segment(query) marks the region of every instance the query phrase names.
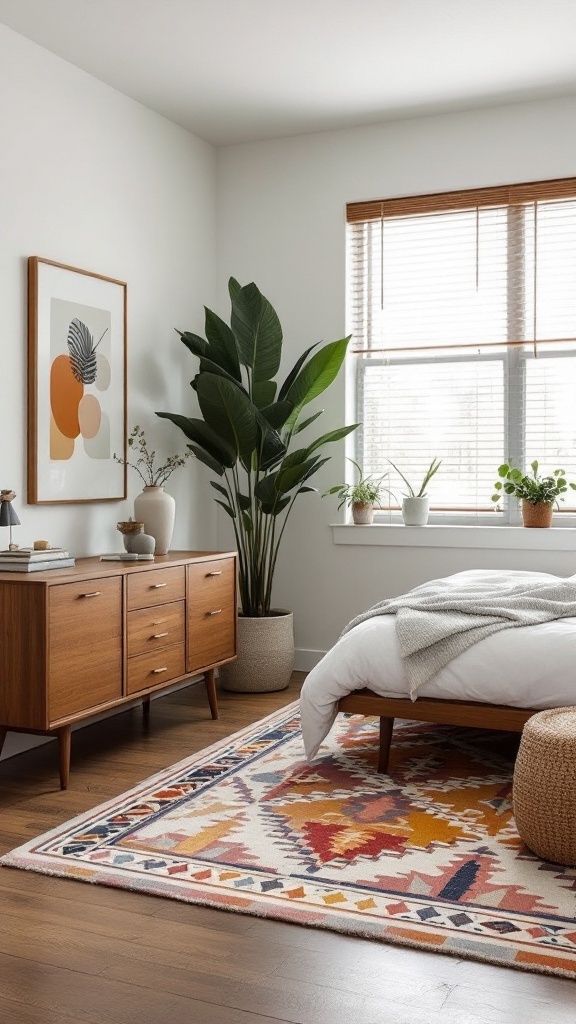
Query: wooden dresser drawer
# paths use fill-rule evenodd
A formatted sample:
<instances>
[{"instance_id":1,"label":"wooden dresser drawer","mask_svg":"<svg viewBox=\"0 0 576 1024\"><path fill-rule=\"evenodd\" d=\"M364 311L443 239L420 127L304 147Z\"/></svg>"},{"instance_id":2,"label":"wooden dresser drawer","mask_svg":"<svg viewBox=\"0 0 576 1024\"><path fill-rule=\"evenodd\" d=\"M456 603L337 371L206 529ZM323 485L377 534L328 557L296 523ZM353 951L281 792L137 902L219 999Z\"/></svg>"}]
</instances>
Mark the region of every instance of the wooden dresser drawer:
<instances>
[{"instance_id":1,"label":"wooden dresser drawer","mask_svg":"<svg viewBox=\"0 0 576 1024\"><path fill-rule=\"evenodd\" d=\"M207 609L189 603L188 620L188 644L187 671L193 672L211 664L215 664L234 657L236 636L236 610L233 595L228 594L227 601L223 601L219 607Z\"/></svg>"},{"instance_id":2,"label":"wooden dresser drawer","mask_svg":"<svg viewBox=\"0 0 576 1024\"><path fill-rule=\"evenodd\" d=\"M185 600L185 566L179 566L167 568L159 568L152 570L137 572L129 575L127 581L127 607L129 611L154 605Z\"/></svg>"},{"instance_id":3,"label":"wooden dresser drawer","mask_svg":"<svg viewBox=\"0 0 576 1024\"><path fill-rule=\"evenodd\" d=\"M190 606L198 610L210 611L221 606L224 601L228 603L234 598L236 586L235 573L235 558L223 558L188 565L188 597Z\"/></svg>"},{"instance_id":4,"label":"wooden dresser drawer","mask_svg":"<svg viewBox=\"0 0 576 1024\"><path fill-rule=\"evenodd\" d=\"M48 715L50 723L85 713L111 701L121 700L122 694L122 641L120 636L99 640L89 647L74 641L71 634L67 645L50 645L50 666L48 688ZM87 659L87 651L92 653Z\"/></svg>"},{"instance_id":5,"label":"wooden dresser drawer","mask_svg":"<svg viewBox=\"0 0 576 1024\"><path fill-rule=\"evenodd\" d=\"M98 579L89 579L51 587L49 591L49 631L51 646L62 646L66 649L88 641L91 647L96 647L100 640L122 635L122 580L118 577L107 577Z\"/></svg>"},{"instance_id":6,"label":"wooden dresser drawer","mask_svg":"<svg viewBox=\"0 0 576 1024\"><path fill-rule=\"evenodd\" d=\"M151 652L163 647L175 644L183 644L185 639L185 601L181 601L130 611L127 616L127 653L129 657Z\"/></svg>"},{"instance_id":7,"label":"wooden dresser drawer","mask_svg":"<svg viewBox=\"0 0 576 1024\"><path fill-rule=\"evenodd\" d=\"M143 654L128 659L127 666L127 694L134 694L139 692L167 682L171 679L176 678L185 674L185 644L178 644L147 654Z\"/></svg>"}]
</instances>

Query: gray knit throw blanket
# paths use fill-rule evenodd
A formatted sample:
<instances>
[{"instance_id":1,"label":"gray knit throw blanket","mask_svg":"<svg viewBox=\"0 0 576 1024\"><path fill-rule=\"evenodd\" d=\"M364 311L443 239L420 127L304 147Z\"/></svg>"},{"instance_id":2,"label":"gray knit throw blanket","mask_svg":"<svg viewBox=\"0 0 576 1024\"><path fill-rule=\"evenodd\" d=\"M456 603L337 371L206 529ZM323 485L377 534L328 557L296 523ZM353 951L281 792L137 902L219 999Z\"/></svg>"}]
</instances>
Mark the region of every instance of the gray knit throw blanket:
<instances>
[{"instance_id":1,"label":"gray knit throw blanket","mask_svg":"<svg viewBox=\"0 0 576 1024\"><path fill-rule=\"evenodd\" d=\"M576 580L549 576L537 582L503 572L493 574L492 578L474 580L467 574L458 574L424 583L406 594L379 602L352 620L343 631L342 636L360 623L378 615L395 614L397 635L409 685L410 699L415 700L419 689L451 661L477 642L500 630L512 627L533 625L560 618L576 616ZM487 664L487 673L494 667Z\"/></svg>"}]
</instances>

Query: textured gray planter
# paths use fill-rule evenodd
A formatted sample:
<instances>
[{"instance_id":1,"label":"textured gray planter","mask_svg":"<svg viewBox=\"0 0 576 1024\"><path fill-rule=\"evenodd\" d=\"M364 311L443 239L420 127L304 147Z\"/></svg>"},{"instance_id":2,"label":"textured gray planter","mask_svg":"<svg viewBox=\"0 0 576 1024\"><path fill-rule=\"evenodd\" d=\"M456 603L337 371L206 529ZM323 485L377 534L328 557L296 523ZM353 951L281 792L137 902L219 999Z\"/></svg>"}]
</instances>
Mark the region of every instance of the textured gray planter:
<instances>
[{"instance_id":1,"label":"textured gray planter","mask_svg":"<svg viewBox=\"0 0 576 1024\"><path fill-rule=\"evenodd\" d=\"M238 655L237 660L221 667L219 671L221 686L226 690L241 692L269 692L285 689L289 684L294 661L293 613L284 609L274 609L269 617L250 618L238 615Z\"/></svg>"},{"instance_id":2,"label":"textured gray planter","mask_svg":"<svg viewBox=\"0 0 576 1024\"><path fill-rule=\"evenodd\" d=\"M426 495L422 497L404 497L402 503L402 515L405 526L423 526L427 524L429 509L429 499Z\"/></svg>"}]
</instances>

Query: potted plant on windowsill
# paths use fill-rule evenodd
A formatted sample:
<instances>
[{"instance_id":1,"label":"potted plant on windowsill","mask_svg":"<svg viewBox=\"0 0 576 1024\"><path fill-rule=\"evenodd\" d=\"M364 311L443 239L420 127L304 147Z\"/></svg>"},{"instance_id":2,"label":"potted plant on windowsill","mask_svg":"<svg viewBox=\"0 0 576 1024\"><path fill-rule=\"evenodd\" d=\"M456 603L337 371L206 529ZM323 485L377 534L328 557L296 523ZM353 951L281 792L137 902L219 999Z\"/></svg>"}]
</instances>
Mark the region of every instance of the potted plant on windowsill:
<instances>
[{"instance_id":1,"label":"potted plant on windowsill","mask_svg":"<svg viewBox=\"0 0 576 1024\"><path fill-rule=\"evenodd\" d=\"M196 393L200 410L199 418L164 411L157 414L175 423L189 439L189 448L218 478L210 483L217 493L216 500L232 521L238 553L241 612L238 623L238 660L220 670L225 689L262 692L283 689L289 684L294 658L292 612L272 607L272 589L279 550L293 505L300 495L317 491L308 482L329 459L320 450L348 435L358 424L342 426L296 447L293 439L322 414L323 409L302 420L303 409L333 383L344 361L349 338L306 349L280 386L275 379L281 363L283 339L281 326L275 310L253 282L243 287L230 277L231 325L206 308L205 339L191 332L178 332L184 345L199 359L199 370L191 384Z\"/></svg>"},{"instance_id":2,"label":"potted plant on windowsill","mask_svg":"<svg viewBox=\"0 0 576 1024\"><path fill-rule=\"evenodd\" d=\"M429 511L429 498L426 490L431 479L440 468L441 460L434 458L431 462L418 489L413 486L402 472L392 461L388 460L399 475L408 489L408 494L403 496L402 505L402 514L404 525L411 526L423 526L427 523Z\"/></svg>"},{"instance_id":3,"label":"potted plant on windowsill","mask_svg":"<svg viewBox=\"0 0 576 1024\"><path fill-rule=\"evenodd\" d=\"M351 507L354 525L369 525L373 523L374 506L383 491L388 489L382 484L389 474L385 474L377 480L363 474L362 468L355 460L349 459L356 469L358 474L358 480L353 484L343 483L336 485L324 492L323 497L336 494L340 500L338 510L345 504Z\"/></svg>"},{"instance_id":4,"label":"potted plant on windowsill","mask_svg":"<svg viewBox=\"0 0 576 1024\"><path fill-rule=\"evenodd\" d=\"M491 500L496 503L501 502L503 495L515 496L521 503L523 526L533 528L545 528L551 526L554 506L559 509L559 500L564 500L563 494L570 488L576 491L576 484L567 482L564 469L557 469L547 476L540 476L538 460L534 460L531 464L532 474L525 473L507 463L502 464L497 471L499 477L494 486L495 490Z\"/></svg>"}]
</instances>

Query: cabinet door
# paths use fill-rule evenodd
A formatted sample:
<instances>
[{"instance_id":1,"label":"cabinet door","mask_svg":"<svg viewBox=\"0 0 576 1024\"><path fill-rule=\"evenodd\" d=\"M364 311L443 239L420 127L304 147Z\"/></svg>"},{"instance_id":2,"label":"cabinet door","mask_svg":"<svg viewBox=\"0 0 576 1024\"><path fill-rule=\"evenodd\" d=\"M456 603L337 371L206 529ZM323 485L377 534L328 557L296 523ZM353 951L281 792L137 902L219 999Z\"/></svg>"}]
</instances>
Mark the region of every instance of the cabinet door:
<instances>
[{"instance_id":1,"label":"cabinet door","mask_svg":"<svg viewBox=\"0 0 576 1024\"><path fill-rule=\"evenodd\" d=\"M188 578L187 603L188 610L187 661L187 672L193 672L211 665L231 659L235 656L236 630L236 586L234 557L189 564L187 568Z\"/></svg>"},{"instance_id":2,"label":"cabinet door","mask_svg":"<svg viewBox=\"0 0 576 1024\"><path fill-rule=\"evenodd\" d=\"M122 578L118 576L65 584L49 587L49 720L53 722L85 712L89 709L122 697Z\"/></svg>"}]
</instances>

